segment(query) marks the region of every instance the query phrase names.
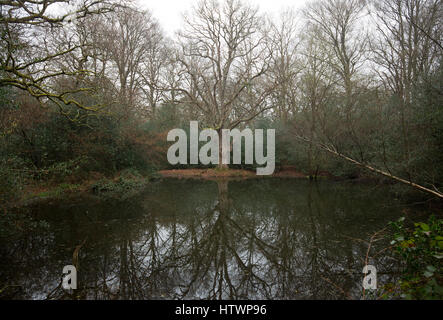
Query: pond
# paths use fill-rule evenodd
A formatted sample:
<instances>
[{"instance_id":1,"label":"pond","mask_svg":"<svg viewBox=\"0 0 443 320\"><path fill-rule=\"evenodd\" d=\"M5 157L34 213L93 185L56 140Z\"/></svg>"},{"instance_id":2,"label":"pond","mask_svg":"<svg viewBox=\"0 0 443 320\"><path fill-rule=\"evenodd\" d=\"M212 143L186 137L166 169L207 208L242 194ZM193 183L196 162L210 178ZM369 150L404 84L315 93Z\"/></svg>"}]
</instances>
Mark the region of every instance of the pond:
<instances>
[{"instance_id":1,"label":"pond","mask_svg":"<svg viewBox=\"0 0 443 320\"><path fill-rule=\"evenodd\" d=\"M387 186L326 181L312 182L306 180L268 178L236 181L212 181L167 179L154 182L140 194L128 200L122 201L92 197L82 197L74 201L36 205L29 209L36 225L33 229L18 236L0 237L0 286L4 288L0 296L15 299L348 299L360 299L362 290L363 268L371 235L402 215L402 204L394 199ZM374 243L370 261L377 269L379 286L396 278L398 263L390 256L385 239ZM78 267L78 289L70 292L61 289L62 268L73 263Z\"/></svg>"}]
</instances>

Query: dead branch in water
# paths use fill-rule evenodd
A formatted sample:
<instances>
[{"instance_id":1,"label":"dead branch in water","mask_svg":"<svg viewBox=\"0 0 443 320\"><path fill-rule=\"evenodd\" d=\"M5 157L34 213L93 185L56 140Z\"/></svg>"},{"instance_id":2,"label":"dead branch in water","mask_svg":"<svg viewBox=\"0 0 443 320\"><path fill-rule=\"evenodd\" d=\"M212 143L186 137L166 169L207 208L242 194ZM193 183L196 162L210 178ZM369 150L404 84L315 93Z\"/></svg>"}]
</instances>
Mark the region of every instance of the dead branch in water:
<instances>
[{"instance_id":1,"label":"dead branch in water","mask_svg":"<svg viewBox=\"0 0 443 320\"><path fill-rule=\"evenodd\" d=\"M437 190L433 190L420 185L411 181L406 180L387 172L373 167L367 164L362 163L356 160L344 155L337 151L335 147L328 146L324 144L314 143L316 146L328 152L349 162L357 166L361 167L370 171L381 175L410 186L414 188L424 192L429 193L442 199L443 199L443 194ZM313 143L313 142L306 138L297 135L296 138L309 143Z\"/></svg>"}]
</instances>

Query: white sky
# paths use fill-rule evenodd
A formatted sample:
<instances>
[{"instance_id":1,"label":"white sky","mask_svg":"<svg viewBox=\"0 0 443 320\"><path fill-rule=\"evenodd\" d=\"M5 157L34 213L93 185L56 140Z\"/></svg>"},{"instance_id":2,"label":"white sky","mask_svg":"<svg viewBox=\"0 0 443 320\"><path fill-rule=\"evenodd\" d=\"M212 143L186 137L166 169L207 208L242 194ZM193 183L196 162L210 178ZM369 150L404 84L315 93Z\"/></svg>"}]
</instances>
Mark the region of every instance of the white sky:
<instances>
[{"instance_id":1,"label":"white sky","mask_svg":"<svg viewBox=\"0 0 443 320\"><path fill-rule=\"evenodd\" d=\"M138 0L143 9L149 9L160 23L160 24L168 36L173 36L174 32L180 28L182 21L182 13L191 10L193 5L199 1L197 0ZM254 5L258 5L261 11L264 12L276 15L282 10L286 8L298 8L303 6L308 0L250 0L246 2Z\"/></svg>"}]
</instances>

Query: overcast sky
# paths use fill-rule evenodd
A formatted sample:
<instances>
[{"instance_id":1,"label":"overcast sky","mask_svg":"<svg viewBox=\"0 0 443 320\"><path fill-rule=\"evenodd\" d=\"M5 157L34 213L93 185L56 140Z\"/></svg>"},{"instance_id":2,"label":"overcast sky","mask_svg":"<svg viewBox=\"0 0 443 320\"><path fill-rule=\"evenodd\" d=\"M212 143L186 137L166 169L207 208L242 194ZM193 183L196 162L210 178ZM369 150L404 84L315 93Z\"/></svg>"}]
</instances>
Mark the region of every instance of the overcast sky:
<instances>
[{"instance_id":1,"label":"overcast sky","mask_svg":"<svg viewBox=\"0 0 443 320\"><path fill-rule=\"evenodd\" d=\"M190 11L193 5L199 1L197 0L137 0L142 5L143 9L150 9L153 14L159 21L164 30L170 36L174 35L174 31L179 30L182 20L181 14L186 11ZM267 12L273 14L278 14L281 10L289 7L298 8L309 0L248 0L249 3L259 6L262 12Z\"/></svg>"}]
</instances>

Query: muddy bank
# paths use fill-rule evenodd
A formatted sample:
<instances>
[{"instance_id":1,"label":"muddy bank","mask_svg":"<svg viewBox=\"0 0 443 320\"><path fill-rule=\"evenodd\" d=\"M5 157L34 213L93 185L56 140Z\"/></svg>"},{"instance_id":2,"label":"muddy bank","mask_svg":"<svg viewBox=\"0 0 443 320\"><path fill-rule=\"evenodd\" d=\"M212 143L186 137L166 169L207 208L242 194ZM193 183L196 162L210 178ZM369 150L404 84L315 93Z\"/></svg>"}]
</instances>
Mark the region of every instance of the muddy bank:
<instances>
[{"instance_id":1,"label":"muddy bank","mask_svg":"<svg viewBox=\"0 0 443 320\"><path fill-rule=\"evenodd\" d=\"M221 178L238 179L252 179L272 177L287 178L301 178L305 179L309 177L301 172L291 169L286 169L276 172L272 175L266 176L258 176L255 171L248 170L232 169L223 170L215 169L177 169L173 170L163 170L158 172L159 175L164 178L190 178L205 179L209 180Z\"/></svg>"}]
</instances>

